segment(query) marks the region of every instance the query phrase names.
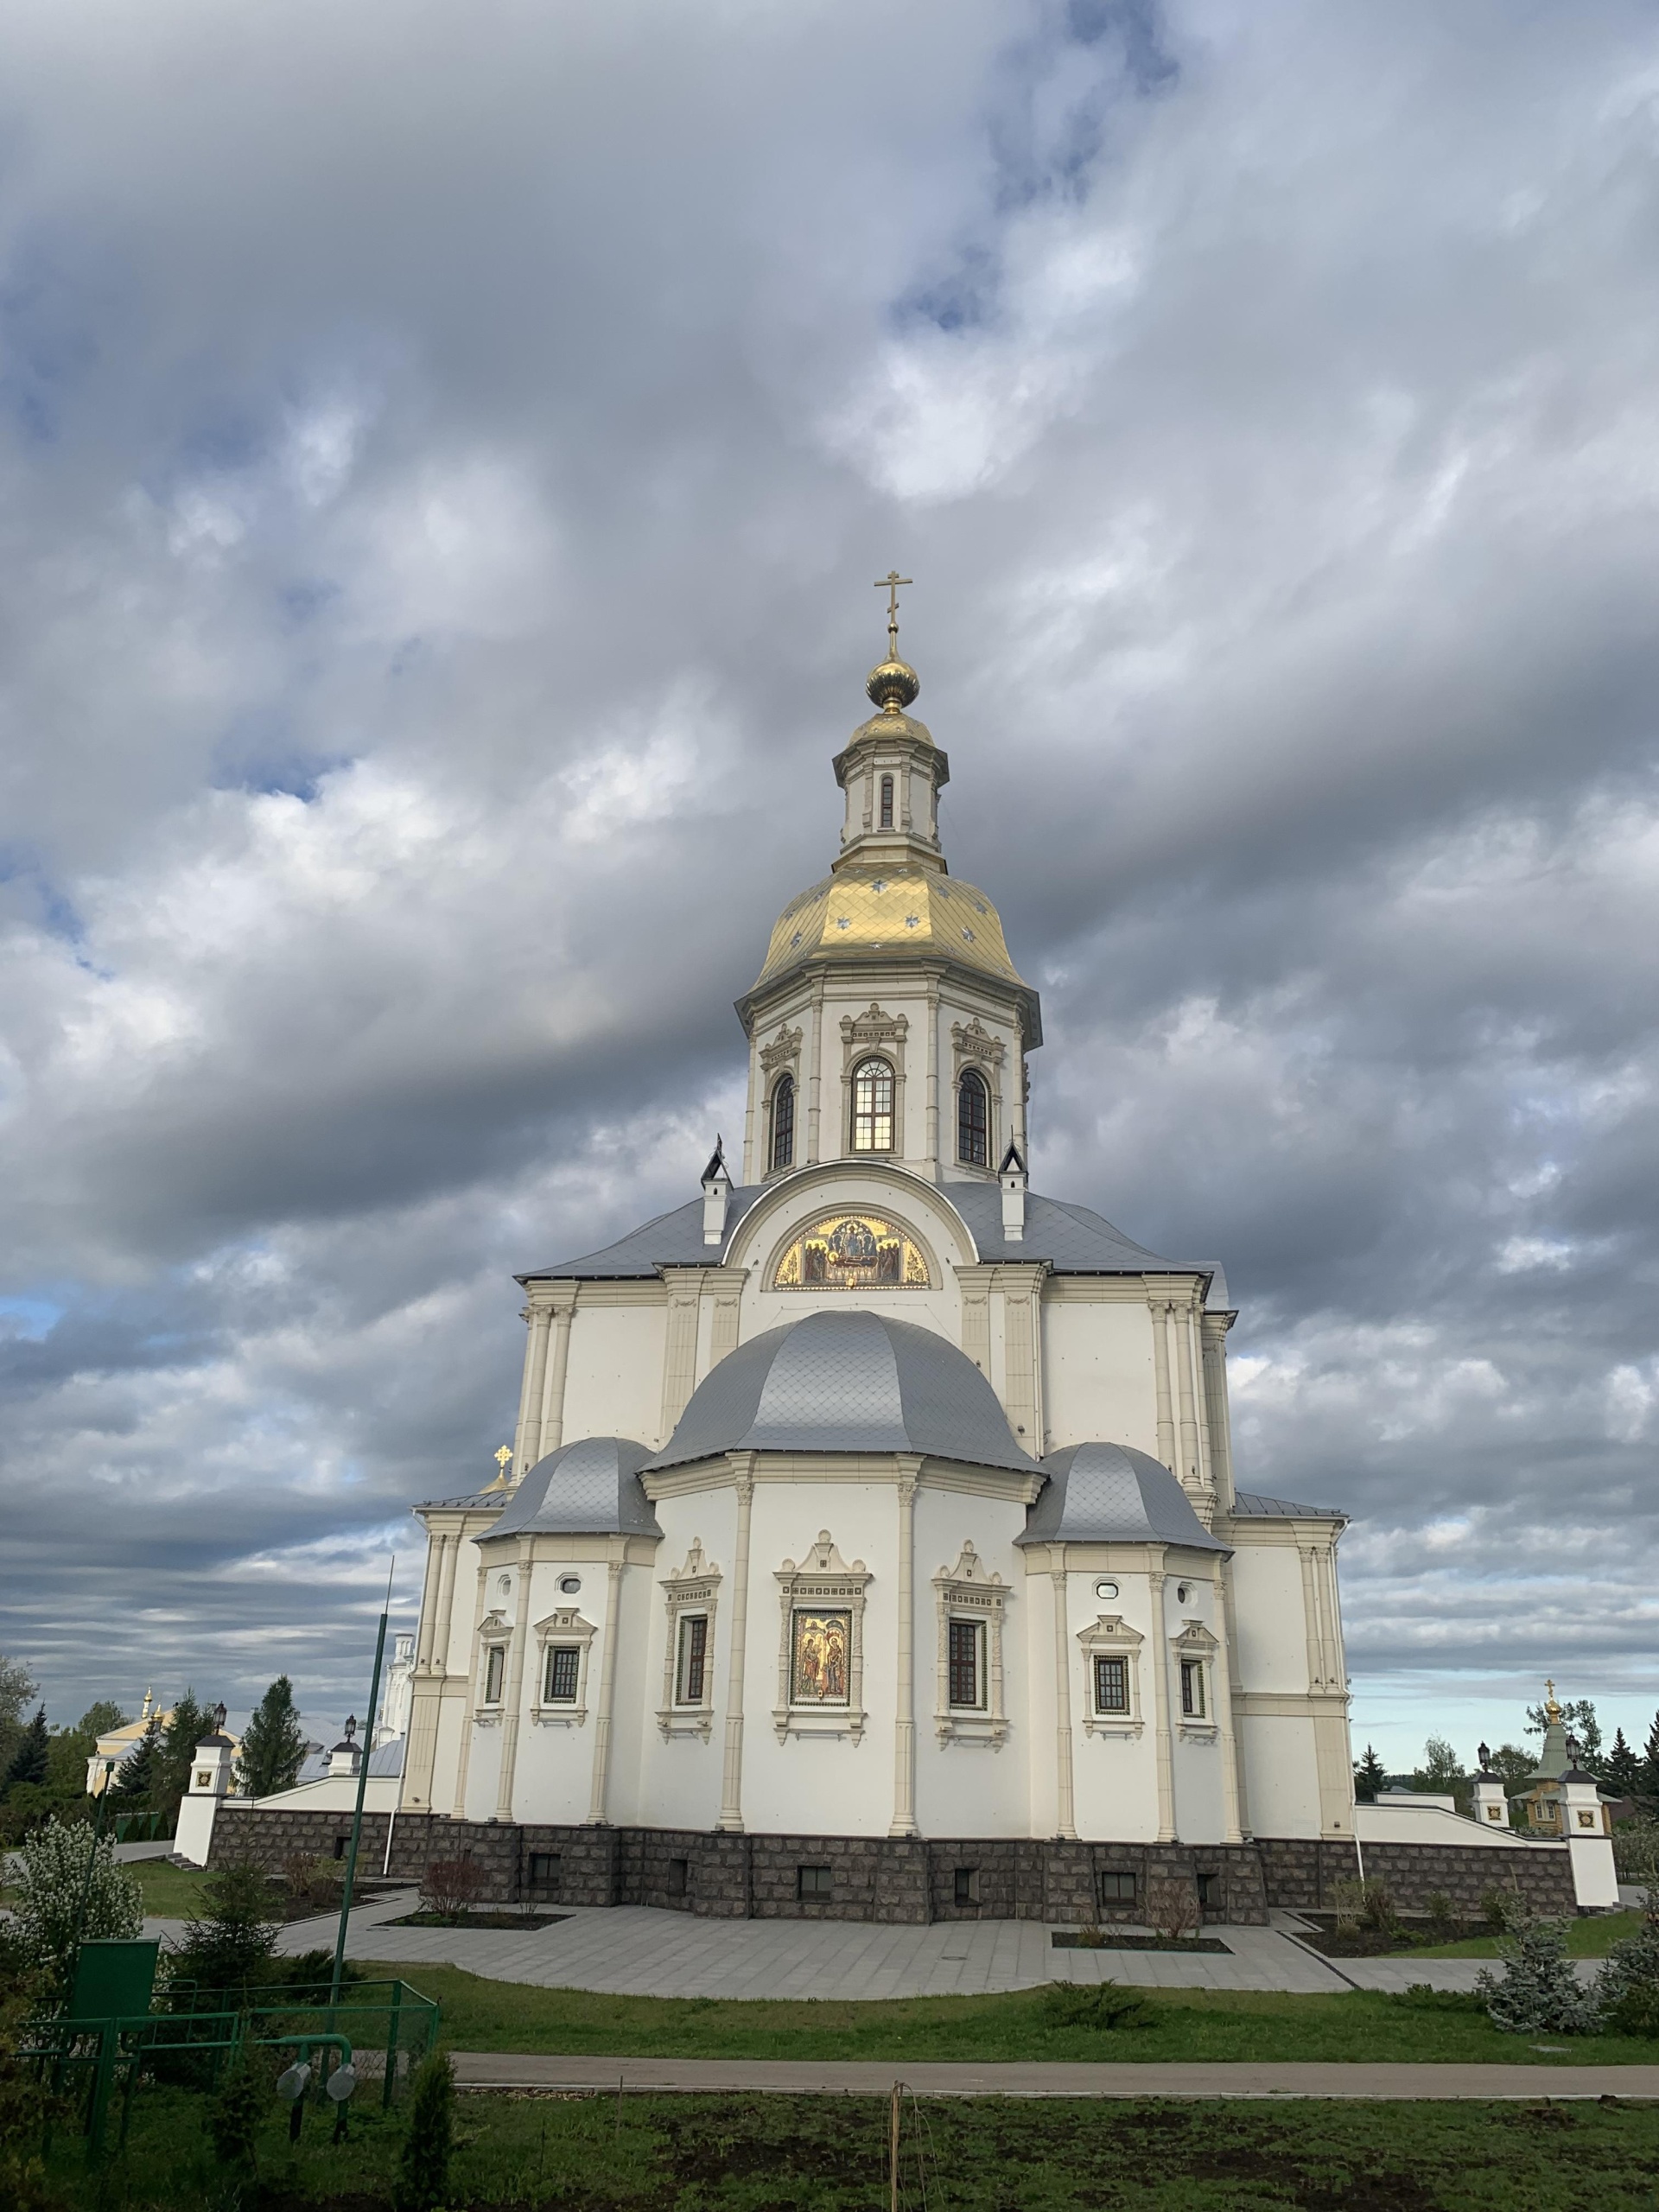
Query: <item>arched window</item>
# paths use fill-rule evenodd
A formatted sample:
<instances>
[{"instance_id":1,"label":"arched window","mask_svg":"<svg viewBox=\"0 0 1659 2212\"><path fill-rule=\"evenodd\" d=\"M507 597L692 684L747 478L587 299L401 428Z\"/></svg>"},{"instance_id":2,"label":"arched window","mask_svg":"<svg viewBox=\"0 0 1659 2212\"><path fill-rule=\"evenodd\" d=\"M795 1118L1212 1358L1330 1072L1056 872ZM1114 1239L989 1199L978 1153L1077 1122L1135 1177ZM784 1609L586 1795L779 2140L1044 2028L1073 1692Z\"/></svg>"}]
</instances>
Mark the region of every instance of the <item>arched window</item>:
<instances>
[{"instance_id":1,"label":"arched window","mask_svg":"<svg viewBox=\"0 0 1659 2212\"><path fill-rule=\"evenodd\" d=\"M958 1086L958 1158L960 1162L982 1167L988 1165L989 1135L988 1096L983 1078L971 1068L962 1075Z\"/></svg>"},{"instance_id":2,"label":"arched window","mask_svg":"<svg viewBox=\"0 0 1659 2212\"><path fill-rule=\"evenodd\" d=\"M792 1076L785 1073L775 1085L772 1095L770 1135L770 1168L775 1171L792 1165L795 1116L796 1085Z\"/></svg>"},{"instance_id":3,"label":"arched window","mask_svg":"<svg viewBox=\"0 0 1659 2212\"><path fill-rule=\"evenodd\" d=\"M891 774L885 774L880 778L880 827L883 830L892 830L894 821L894 779Z\"/></svg>"},{"instance_id":4,"label":"arched window","mask_svg":"<svg viewBox=\"0 0 1659 2212\"><path fill-rule=\"evenodd\" d=\"M872 1058L861 1062L853 1071L852 1149L855 1152L890 1152L893 1147L893 1105L894 1079L892 1067L884 1058Z\"/></svg>"}]
</instances>

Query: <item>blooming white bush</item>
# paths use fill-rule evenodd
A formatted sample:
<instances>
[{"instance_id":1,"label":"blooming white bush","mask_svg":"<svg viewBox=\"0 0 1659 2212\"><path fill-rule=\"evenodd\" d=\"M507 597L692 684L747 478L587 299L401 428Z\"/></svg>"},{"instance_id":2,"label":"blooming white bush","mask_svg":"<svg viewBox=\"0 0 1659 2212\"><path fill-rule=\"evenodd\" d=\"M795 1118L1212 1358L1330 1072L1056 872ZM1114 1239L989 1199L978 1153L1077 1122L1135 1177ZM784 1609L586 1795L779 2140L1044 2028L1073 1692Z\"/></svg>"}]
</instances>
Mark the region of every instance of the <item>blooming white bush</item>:
<instances>
[{"instance_id":1,"label":"blooming white bush","mask_svg":"<svg viewBox=\"0 0 1659 2212\"><path fill-rule=\"evenodd\" d=\"M62 1975L78 1939L137 1937L142 1932L143 1912L141 1888L130 1870L114 1862L112 1840L95 1837L89 1825L65 1825L54 1818L27 1837L17 1850L22 1869L15 1883L14 1910L17 1943L29 1962Z\"/></svg>"}]
</instances>

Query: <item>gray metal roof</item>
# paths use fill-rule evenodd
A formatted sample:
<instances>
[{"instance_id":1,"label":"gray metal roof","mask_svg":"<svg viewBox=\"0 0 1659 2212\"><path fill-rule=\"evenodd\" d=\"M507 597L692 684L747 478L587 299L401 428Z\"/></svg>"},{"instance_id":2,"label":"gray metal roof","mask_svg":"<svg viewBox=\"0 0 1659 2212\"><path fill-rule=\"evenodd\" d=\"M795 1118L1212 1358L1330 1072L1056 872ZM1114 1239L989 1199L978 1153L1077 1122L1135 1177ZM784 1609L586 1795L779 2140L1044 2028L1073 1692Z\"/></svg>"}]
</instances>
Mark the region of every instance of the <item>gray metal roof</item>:
<instances>
[{"instance_id":1,"label":"gray metal roof","mask_svg":"<svg viewBox=\"0 0 1659 2212\"><path fill-rule=\"evenodd\" d=\"M1107 1442L1085 1442L1052 1452L1040 1463L1050 1481L1029 1511L1027 1528L1015 1541L1020 1544L1118 1541L1169 1543L1225 1554L1229 1548L1205 1530L1176 1477L1165 1465L1136 1449Z\"/></svg>"},{"instance_id":2,"label":"gray metal roof","mask_svg":"<svg viewBox=\"0 0 1659 2212\"><path fill-rule=\"evenodd\" d=\"M1037 1463L1015 1443L1001 1405L986 1378L965 1355L931 1330L857 1309L820 1312L756 1336L722 1360L695 1390L667 1446L647 1465L660 1470L738 1450L921 1453L977 1465L1028 1472Z\"/></svg>"},{"instance_id":3,"label":"gray metal roof","mask_svg":"<svg viewBox=\"0 0 1659 2212\"><path fill-rule=\"evenodd\" d=\"M1217 1262L1167 1260L1132 1242L1091 1209L1027 1192L1024 1241L1009 1244L1002 1235L1001 1185L962 1180L933 1186L933 1195L953 1205L966 1224L982 1262L1046 1262L1058 1273L1204 1273L1212 1277L1206 1302L1211 1310L1224 1309L1228 1302L1224 1275ZM649 1278L661 1268L685 1265L709 1266L724 1260L742 1219L772 1185L734 1187L728 1200L725 1241L719 1248L703 1244L702 1197L654 1218L607 1247L576 1258L557 1262L517 1278L523 1283L541 1280Z\"/></svg>"},{"instance_id":4,"label":"gray metal roof","mask_svg":"<svg viewBox=\"0 0 1659 2212\"><path fill-rule=\"evenodd\" d=\"M1301 1503L1262 1494L1236 1491L1232 1510L1236 1516L1243 1517L1346 1519L1348 1516L1339 1509Z\"/></svg>"},{"instance_id":5,"label":"gray metal roof","mask_svg":"<svg viewBox=\"0 0 1659 2212\"><path fill-rule=\"evenodd\" d=\"M638 1478L639 1470L651 1459L650 1447L632 1440L605 1436L584 1438L556 1449L528 1469L498 1522L479 1541L491 1543L505 1536L536 1532L640 1534L659 1538L662 1532Z\"/></svg>"}]
</instances>

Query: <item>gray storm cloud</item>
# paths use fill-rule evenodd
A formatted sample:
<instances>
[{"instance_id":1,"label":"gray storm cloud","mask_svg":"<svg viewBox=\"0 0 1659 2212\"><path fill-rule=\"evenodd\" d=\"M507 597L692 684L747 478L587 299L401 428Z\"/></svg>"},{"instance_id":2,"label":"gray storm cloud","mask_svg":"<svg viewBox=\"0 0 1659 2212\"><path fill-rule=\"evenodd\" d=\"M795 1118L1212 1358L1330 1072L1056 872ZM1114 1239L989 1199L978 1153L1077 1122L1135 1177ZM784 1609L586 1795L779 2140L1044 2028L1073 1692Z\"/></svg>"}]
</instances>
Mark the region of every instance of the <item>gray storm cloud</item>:
<instances>
[{"instance_id":1,"label":"gray storm cloud","mask_svg":"<svg viewBox=\"0 0 1659 2212\"><path fill-rule=\"evenodd\" d=\"M873 575L912 574L904 635L953 769L945 836L954 867L993 890L1047 1015L1033 1109L1036 1178L1158 1246L1220 1255L1234 1289L1238 1452L1259 1486L1344 1504L1357 1729L1403 1757L1429 1727L1518 1705L1542 1671L1643 1727L1658 1699L1656 1013L1659 829L1652 702L1659 688L1659 33L1640 8L1151 6L1141 0L593 10L162 1L139 14L66 1L13 10L0 108L0 918L4 1647L35 1660L59 1718L149 1679L247 1704L281 1664L316 1711L351 1700L388 1548L415 1569L408 1503L480 1476L512 1419L519 1338L512 1270L594 1245L688 1193L714 1131L741 1115L737 995L785 899L822 871L836 821L829 769L880 639Z\"/></svg>"}]
</instances>

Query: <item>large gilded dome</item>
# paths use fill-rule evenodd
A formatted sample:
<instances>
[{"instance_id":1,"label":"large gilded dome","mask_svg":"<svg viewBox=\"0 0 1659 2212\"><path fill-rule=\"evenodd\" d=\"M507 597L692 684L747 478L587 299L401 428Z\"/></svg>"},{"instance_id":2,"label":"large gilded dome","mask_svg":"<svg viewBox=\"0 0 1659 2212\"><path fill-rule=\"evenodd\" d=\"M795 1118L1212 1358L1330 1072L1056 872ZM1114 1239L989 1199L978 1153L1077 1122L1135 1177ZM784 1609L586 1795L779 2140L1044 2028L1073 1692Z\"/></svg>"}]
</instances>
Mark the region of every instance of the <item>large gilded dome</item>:
<instances>
[{"instance_id":1,"label":"large gilded dome","mask_svg":"<svg viewBox=\"0 0 1659 2212\"><path fill-rule=\"evenodd\" d=\"M932 869L848 866L794 899L776 923L755 989L770 984L795 968L817 962L868 957L874 963L921 955L941 957L1025 988L1008 954L1000 916L988 896L974 886Z\"/></svg>"}]
</instances>

